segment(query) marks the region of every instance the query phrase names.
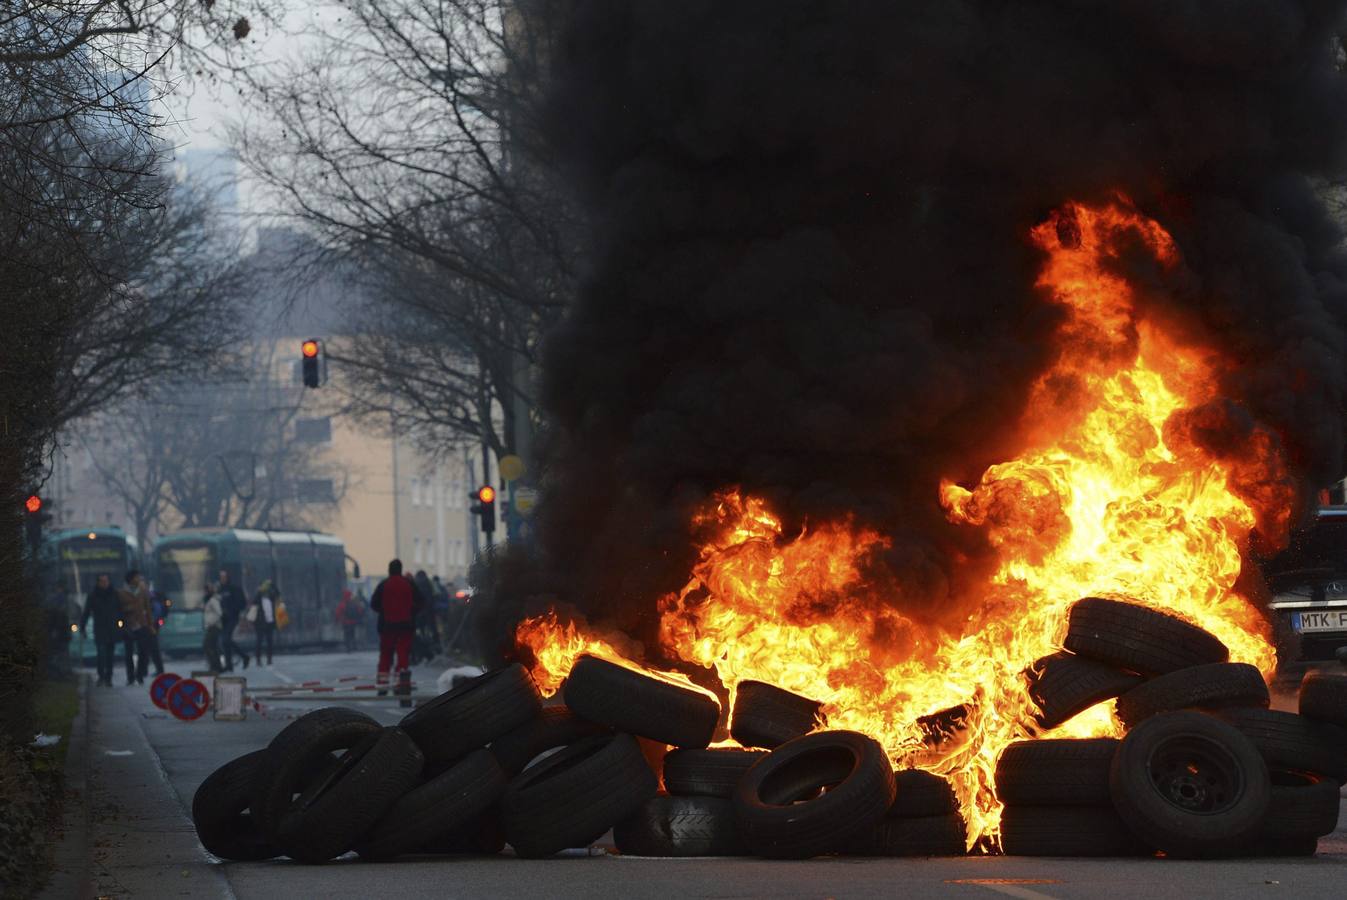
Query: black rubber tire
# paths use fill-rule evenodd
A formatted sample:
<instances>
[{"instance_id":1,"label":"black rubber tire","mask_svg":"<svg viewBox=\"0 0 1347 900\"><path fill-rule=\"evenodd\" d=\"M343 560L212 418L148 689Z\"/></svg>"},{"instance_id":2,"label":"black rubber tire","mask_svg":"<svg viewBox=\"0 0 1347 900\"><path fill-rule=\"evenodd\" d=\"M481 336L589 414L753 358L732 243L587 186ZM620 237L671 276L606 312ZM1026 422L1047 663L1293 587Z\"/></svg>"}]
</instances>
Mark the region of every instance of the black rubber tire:
<instances>
[{"instance_id":1,"label":"black rubber tire","mask_svg":"<svg viewBox=\"0 0 1347 900\"><path fill-rule=\"evenodd\" d=\"M201 783L193 797L191 814L200 842L207 851L220 858L230 860L264 860L280 855L280 851L264 839L248 811L255 789L255 784L266 770L267 751L263 749L242 756L218 768Z\"/></svg>"},{"instance_id":2,"label":"black rubber tire","mask_svg":"<svg viewBox=\"0 0 1347 900\"><path fill-rule=\"evenodd\" d=\"M627 733L586 738L532 765L509 783L500 803L501 823L506 839L520 857L530 858L546 857L567 848L587 846L655 795L659 786L634 737Z\"/></svg>"},{"instance_id":3,"label":"black rubber tire","mask_svg":"<svg viewBox=\"0 0 1347 900\"><path fill-rule=\"evenodd\" d=\"M1302 716L1319 721L1347 728L1347 675L1333 673L1311 672L1302 680L1299 691L1299 711Z\"/></svg>"},{"instance_id":4,"label":"black rubber tire","mask_svg":"<svg viewBox=\"0 0 1347 900\"><path fill-rule=\"evenodd\" d=\"M1341 784L1347 779L1347 740L1336 727L1292 713L1273 710L1232 708L1215 711L1216 715L1236 728L1255 744L1271 768L1303 772L1329 777Z\"/></svg>"},{"instance_id":5,"label":"black rubber tire","mask_svg":"<svg viewBox=\"0 0 1347 900\"><path fill-rule=\"evenodd\" d=\"M1259 843L1271 845L1286 842L1313 840L1317 843L1319 837L1333 833L1337 827L1341 802L1339 786L1333 779L1287 773L1274 773L1271 797Z\"/></svg>"},{"instance_id":6,"label":"black rubber tire","mask_svg":"<svg viewBox=\"0 0 1347 900\"><path fill-rule=\"evenodd\" d=\"M423 704L404 717L399 724L418 744L433 770L445 769L465 756L520 727L540 714L541 698L532 677L522 665L516 663L469 680Z\"/></svg>"},{"instance_id":7,"label":"black rubber tire","mask_svg":"<svg viewBox=\"0 0 1347 900\"><path fill-rule=\"evenodd\" d=\"M1222 857L1251 845L1261 830L1270 800L1271 786L1267 767L1254 743L1232 726L1212 716L1192 710L1160 713L1145 720L1122 739L1111 765L1110 796L1120 816L1140 841L1175 857Z\"/></svg>"},{"instance_id":8,"label":"black rubber tire","mask_svg":"<svg viewBox=\"0 0 1347 900\"><path fill-rule=\"evenodd\" d=\"M731 801L715 796L657 796L641 805L634 813L616 824L613 830L615 843L620 852L633 856L666 857L742 856L747 852L739 835Z\"/></svg>"},{"instance_id":9,"label":"black rubber tire","mask_svg":"<svg viewBox=\"0 0 1347 900\"><path fill-rule=\"evenodd\" d=\"M494 805L505 789L507 778L493 754L486 750L479 750L469 755L442 774L407 792L364 834L355 848L361 857L375 860L390 859L402 854L416 852L435 844L448 842L450 837L487 813Z\"/></svg>"},{"instance_id":10,"label":"black rubber tire","mask_svg":"<svg viewBox=\"0 0 1347 900\"><path fill-rule=\"evenodd\" d=\"M1299 838L1295 839L1271 840L1258 841L1254 844L1248 855L1252 857L1274 858L1283 857L1312 857L1317 854L1318 840L1313 838Z\"/></svg>"},{"instance_id":11,"label":"black rubber tire","mask_svg":"<svg viewBox=\"0 0 1347 900\"><path fill-rule=\"evenodd\" d=\"M1144 682L1143 676L1064 651L1038 659L1026 672L1030 695L1039 708L1034 720L1044 729L1055 728L1091 706L1117 697Z\"/></svg>"},{"instance_id":12,"label":"black rubber tire","mask_svg":"<svg viewBox=\"0 0 1347 900\"><path fill-rule=\"evenodd\" d=\"M1116 706L1117 714L1126 727L1131 728L1146 718L1159 712L1191 708L1214 709L1228 707L1266 708L1271 702L1267 686L1257 667L1242 663L1214 663L1184 669L1149 680L1118 698Z\"/></svg>"},{"instance_id":13,"label":"black rubber tire","mask_svg":"<svg viewBox=\"0 0 1347 900\"><path fill-rule=\"evenodd\" d=\"M763 682L749 680L738 683L730 723L730 735L745 747L772 749L794 738L810 733L825 723L821 703Z\"/></svg>"},{"instance_id":14,"label":"black rubber tire","mask_svg":"<svg viewBox=\"0 0 1347 900\"><path fill-rule=\"evenodd\" d=\"M752 854L772 858L806 858L844 849L850 839L867 831L885 817L895 798L893 767L879 742L855 731L826 731L803 736L781 745L751 767L737 785L733 799L739 830ZM823 786L830 789L818 795Z\"/></svg>"},{"instance_id":15,"label":"black rubber tire","mask_svg":"<svg viewBox=\"0 0 1347 900\"><path fill-rule=\"evenodd\" d=\"M256 781L250 810L260 832L269 843L281 848L280 827L282 818L293 805L295 795L311 784L314 772L324 767L323 757L335 751L347 750L381 731L379 724L363 713L341 707L326 707L306 714L283 728L267 746L266 776Z\"/></svg>"},{"instance_id":16,"label":"black rubber tire","mask_svg":"<svg viewBox=\"0 0 1347 900\"><path fill-rule=\"evenodd\" d=\"M1141 605L1103 598L1089 597L1079 601L1070 609L1065 648L1081 656L1152 677L1194 666L1227 661L1229 653L1224 644L1208 632L1181 619Z\"/></svg>"},{"instance_id":17,"label":"black rubber tire","mask_svg":"<svg viewBox=\"0 0 1347 900\"><path fill-rule=\"evenodd\" d=\"M933 818L959 812L959 803L949 780L939 775L919 769L903 769L895 772L895 798L886 815L890 818Z\"/></svg>"},{"instance_id":18,"label":"black rubber tire","mask_svg":"<svg viewBox=\"0 0 1347 900\"><path fill-rule=\"evenodd\" d=\"M720 712L720 705L714 696L588 655L582 655L572 668L563 688L567 704L574 713L588 720L628 733L678 747L705 748L711 741Z\"/></svg>"},{"instance_id":19,"label":"black rubber tire","mask_svg":"<svg viewBox=\"0 0 1347 900\"><path fill-rule=\"evenodd\" d=\"M1000 826L1001 849L1006 855L1050 857L1129 857L1153 855L1153 849L1148 847L1133 834L1113 806L1028 806L1008 807L1002 815Z\"/></svg>"},{"instance_id":20,"label":"black rubber tire","mask_svg":"<svg viewBox=\"0 0 1347 900\"><path fill-rule=\"evenodd\" d=\"M507 776L512 777L520 773L542 753L571 744L586 737L608 733L609 729L576 716L565 706L555 706L543 709L539 715L492 742L489 749L496 757Z\"/></svg>"},{"instance_id":21,"label":"black rubber tire","mask_svg":"<svg viewBox=\"0 0 1347 900\"><path fill-rule=\"evenodd\" d=\"M751 766L766 755L766 751L731 748L713 748L709 749L677 749L669 752L664 758L663 771L663 784L670 794L682 796L698 796L731 798L739 781Z\"/></svg>"},{"instance_id":22,"label":"black rubber tire","mask_svg":"<svg viewBox=\"0 0 1347 900\"><path fill-rule=\"evenodd\" d=\"M504 848L506 843L500 825L497 807L480 816L449 834L437 838L424 847L420 848L419 853L428 854L475 856L491 856L499 854Z\"/></svg>"},{"instance_id":23,"label":"black rubber tire","mask_svg":"<svg viewBox=\"0 0 1347 900\"><path fill-rule=\"evenodd\" d=\"M1056 739L1015 742L1006 747L996 764L995 781L997 796L1006 806L1047 807L1073 806L1096 807L1110 805L1110 767L1120 741L1112 738Z\"/></svg>"},{"instance_id":24,"label":"black rubber tire","mask_svg":"<svg viewBox=\"0 0 1347 900\"><path fill-rule=\"evenodd\" d=\"M961 815L952 813L939 816L906 818L887 817L852 838L843 848L846 855L896 857L966 856L966 825Z\"/></svg>"},{"instance_id":25,"label":"black rubber tire","mask_svg":"<svg viewBox=\"0 0 1347 900\"><path fill-rule=\"evenodd\" d=\"M314 790L306 790L281 819L278 844L286 855L301 862L321 863L341 855L354 847L365 833L403 796L419 783L425 759L414 741L401 728L386 728L360 752L348 751L355 759L354 763Z\"/></svg>"}]
</instances>

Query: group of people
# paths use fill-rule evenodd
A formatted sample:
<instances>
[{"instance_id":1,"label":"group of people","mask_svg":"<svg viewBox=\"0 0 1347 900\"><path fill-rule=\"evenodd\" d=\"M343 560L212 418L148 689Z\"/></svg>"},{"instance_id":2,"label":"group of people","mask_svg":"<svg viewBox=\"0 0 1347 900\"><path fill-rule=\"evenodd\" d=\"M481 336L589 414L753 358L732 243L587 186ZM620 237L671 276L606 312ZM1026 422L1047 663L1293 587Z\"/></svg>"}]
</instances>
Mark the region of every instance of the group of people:
<instances>
[{"instance_id":1,"label":"group of people","mask_svg":"<svg viewBox=\"0 0 1347 900\"><path fill-rule=\"evenodd\" d=\"M464 604L461 597L456 598L453 583L446 585L438 575L431 577L423 570L419 570L413 575L402 575L401 562L396 560L399 577L409 580L422 600L414 617L409 655L412 661L428 660L441 653L452 652L451 644L459 629L458 625ZM367 610L369 603L361 590L353 593L348 588L335 609L335 620L342 629L345 652L354 652L358 645L358 635L367 625Z\"/></svg>"},{"instance_id":2,"label":"group of people","mask_svg":"<svg viewBox=\"0 0 1347 900\"><path fill-rule=\"evenodd\" d=\"M87 597L79 625L81 634L87 634L88 621L93 620L98 685L111 687L117 644L124 644L127 684L143 683L152 661L156 676L164 670L158 639L158 630L168 609L153 595L139 570L126 572L124 586L114 589L110 575L101 574Z\"/></svg>"},{"instance_id":3,"label":"group of people","mask_svg":"<svg viewBox=\"0 0 1347 900\"><path fill-rule=\"evenodd\" d=\"M207 585L203 605L203 649L208 669L213 673L234 672L234 657L238 656L246 671L252 658L233 638L241 621L246 619L253 628L256 640L255 655L258 666L262 666L265 648L265 665L273 665L274 635L284 621L285 609L276 586L269 580L263 581L253 604L249 605L242 589L231 581L227 571L221 569L217 583Z\"/></svg>"}]
</instances>

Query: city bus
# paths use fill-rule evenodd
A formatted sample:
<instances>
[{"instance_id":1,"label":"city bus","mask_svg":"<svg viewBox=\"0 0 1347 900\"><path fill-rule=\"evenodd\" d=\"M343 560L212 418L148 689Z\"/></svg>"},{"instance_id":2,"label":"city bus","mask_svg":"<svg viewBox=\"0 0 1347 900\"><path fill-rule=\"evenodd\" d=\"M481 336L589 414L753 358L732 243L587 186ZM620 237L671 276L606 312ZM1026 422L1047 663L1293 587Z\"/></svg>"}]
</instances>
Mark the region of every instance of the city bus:
<instances>
[{"instance_id":1,"label":"city bus","mask_svg":"<svg viewBox=\"0 0 1347 900\"><path fill-rule=\"evenodd\" d=\"M120 527L107 525L85 527L73 526L49 531L38 548L37 565L39 586L45 605L57 602L64 592L65 614L71 624L79 622L87 595L92 590L99 575L108 574L114 587L122 586L127 571L138 567L139 561L135 547ZM88 638L73 633L69 648L71 657L77 660L94 659L96 655L91 628Z\"/></svg>"},{"instance_id":2,"label":"city bus","mask_svg":"<svg viewBox=\"0 0 1347 900\"><path fill-rule=\"evenodd\" d=\"M342 635L333 615L346 584L346 558L342 540L323 533L232 528L197 528L164 535L153 545L155 588L171 602L171 611L160 633L160 647L167 656L199 656L202 652L203 636L202 615L206 584L217 582L220 570L228 571L231 582L240 586L251 604L264 580L277 585L289 616L289 626L275 634L276 649L339 642ZM251 653L246 623L235 636Z\"/></svg>"}]
</instances>

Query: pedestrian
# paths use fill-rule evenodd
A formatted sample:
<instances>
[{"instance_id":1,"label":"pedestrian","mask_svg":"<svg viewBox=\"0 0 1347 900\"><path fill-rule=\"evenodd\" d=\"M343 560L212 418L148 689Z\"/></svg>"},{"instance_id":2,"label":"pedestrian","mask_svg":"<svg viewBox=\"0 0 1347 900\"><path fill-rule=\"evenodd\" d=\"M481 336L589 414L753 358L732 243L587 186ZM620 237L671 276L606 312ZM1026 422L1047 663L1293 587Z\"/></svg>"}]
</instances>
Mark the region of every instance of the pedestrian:
<instances>
[{"instance_id":1,"label":"pedestrian","mask_svg":"<svg viewBox=\"0 0 1347 900\"><path fill-rule=\"evenodd\" d=\"M127 683L143 684L149 666L150 648L149 641L152 624L151 605L139 571L132 569L126 573L124 587L118 590L126 655Z\"/></svg>"},{"instance_id":2,"label":"pedestrian","mask_svg":"<svg viewBox=\"0 0 1347 900\"><path fill-rule=\"evenodd\" d=\"M245 671L249 665L249 655L234 641L234 634L241 618L247 608L247 601L242 589L231 581L228 571L220 570L217 591L220 595L223 615L221 626L221 639L224 656L224 672L234 672L233 659L236 653L241 659Z\"/></svg>"},{"instance_id":3,"label":"pedestrian","mask_svg":"<svg viewBox=\"0 0 1347 900\"><path fill-rule=\"evenodd\" d=\"M147 584L146 591L150 605L150 625L147 646L149 650L150 661L153 665L156 677L163 674L164 670L158 635L166 620L167 608L164 604L161 596Z\"/></svg>"},{"instance_id":4,"label":"pedestrian","mask_svg":"<svg viewBox=\"0 0 1347 900\"><path fill-rule=\"evenodd\" d=\"M356 630L363 619L365 610L363 603L359 602L349 589L344 589L342 597L336 609L336 620L343 630L343 635L345 651L349 653L354 651L356 647Z\"/></svg>"},{"instance_id":5,"label":"pedestrian","mask_svg":"<svg viewBox=\"0 0 1347 900\"><path fill-rule=\"evenodd\" d=\"M436 574L432 579L432 591L431 598L433 613L440 639L440 646L441 652L448 653L450 632L449 627L449 591L441 580Z\"/></svg>"},{"instance_id":6,"label":"pedestrian","mask_svg":"<svg viewBox=\"0 0 1347 900\"><path fill-rule=\"evenodd\" d=\"M369 605L378 615L378 628L380 649L376 681L380 686L380 695L386 693L390 669L395 654L398 675L409 670L409 658L417 614L426 604L413 580L404 576L401 561L395 558L388 565L388 577L378 584Z\"/></svg>"},{"instance_id":7,"label":"pedestrian","mask_svg":"<svg viewBox=\"0 0 1347 900\"><path fill-rule=\"evenodd\" d=\"M270 580L266 580L260 585L254 608L249 613L256 635L255 655L259 666L262 665L264 641L266 646L266 665L272 665L275 634L280 603L280 596L278 591Z\"/></svg>"},{"instance_id":8,"label":"pedestrian","mask_svg":"<svg viewBox=\"0 0 1347 900\"><path fill-rule=\"evenodd\" d=\"M121 606L117 591L112 586L109 574L100 574L86 599L79 627L82 636L86 635L87 622L92 618L94 626L94 639L96 650L97 686L111 687L117 644L120 638Z\"/></svg>"},{"instance_id":9,"label":"pedestrian","mask_svg":"<svg viewBox=\"0 0 1347 900\"><path fill-rule=\"evenodd\" d=\"M206 586L206 600L203 606L203 627L204 631L203 652L209 671L213 674L219 674L223 669L220 657L220 642L223 618L223 607L220 595L216 587L210 584Z\"/></svg>"},{"instance_id":10,"label":"pedestrian","mask_svg":"<svg viewBox=\"0 0 1347 900\"><path fill-rule=\"evenodd\" d=\"M413 577L413 581L424 602L423 606L418 612L416 619L417 640L413 650L414 655L428 661L440 652L440 634L433 607L433 586L425 570L418 570Z\"/></svg>"}]
</instances>

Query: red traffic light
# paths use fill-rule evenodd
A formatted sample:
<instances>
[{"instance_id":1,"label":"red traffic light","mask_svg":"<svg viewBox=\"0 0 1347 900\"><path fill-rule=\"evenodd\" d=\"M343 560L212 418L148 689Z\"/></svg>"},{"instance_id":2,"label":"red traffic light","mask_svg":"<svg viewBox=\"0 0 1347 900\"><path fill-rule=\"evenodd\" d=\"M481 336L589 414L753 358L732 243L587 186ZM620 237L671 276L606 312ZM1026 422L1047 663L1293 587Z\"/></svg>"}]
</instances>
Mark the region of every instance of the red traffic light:
<instances>
[{"instance_id":1,"label":"red traffic light","mask_svg":"<svg viewBox=\"0 0 1347 900\"><path fill-rule=\"evenodd\" d=\"M495 488L489 485L484 485L478 489L477 496L482 503L493 503L496 496L496 492Z\"/></svg>"},{"instance_id":2,"label":"red traffic light","mask_svg":"<svg viewBox=\"0 0 1347 900\"><path fill-rule=\"evenodd\" d=\"M302 355L306 358L313 358L317 356L320 348L317 340L310 339L303 342L301 347Z\"/></svg>"},{"instance_id":3,"label":"red traffic light","mask_svg":"<svg viewBox=\"0 0 1347 900\"><path fill-rule=\"evenodd\" d=\"M43 502L40 496L35 494L29 496L25 502L25 508L30 513L36 513L41 509Z\"/></svg>"}]
</instances>

